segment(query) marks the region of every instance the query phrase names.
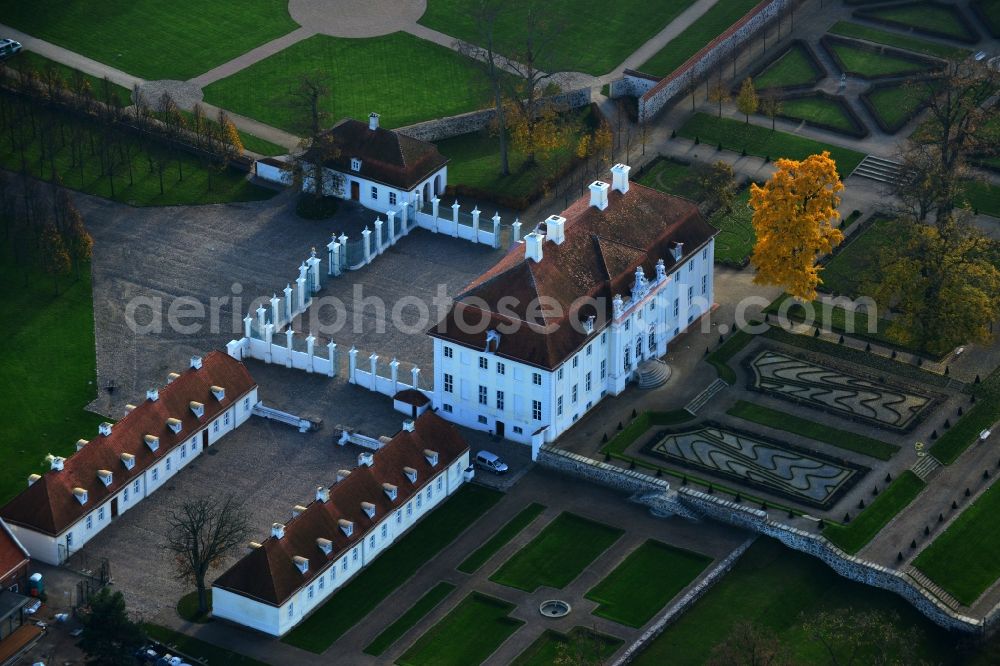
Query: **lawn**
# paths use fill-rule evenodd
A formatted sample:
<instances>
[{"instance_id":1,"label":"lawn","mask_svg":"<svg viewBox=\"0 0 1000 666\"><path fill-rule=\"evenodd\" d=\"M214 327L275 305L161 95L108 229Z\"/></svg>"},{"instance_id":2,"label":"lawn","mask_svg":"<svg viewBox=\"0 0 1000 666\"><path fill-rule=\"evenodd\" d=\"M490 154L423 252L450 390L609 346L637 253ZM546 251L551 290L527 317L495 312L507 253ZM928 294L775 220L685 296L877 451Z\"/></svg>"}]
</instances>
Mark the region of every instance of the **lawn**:
<instances>
[{"instance_id":1,"label":"lawn","mask_svg":"<svg viewBox=\"0 0 1000 666\"><path fill-rule=\"evenodd\" d=\"M264 662L260 661L201 640L158 625L145 623L143 629L149 637L174 650L181 652L185 655L202 660L206 664L224 664L228 666L269 666Z\"/></svg>"},{"instance_id":2,"label":"lawn","mask_svg":"<svg viewBox=\"0 0 1000 666\"><path fill-rule=\"evenodd\" d=\"M93 309L89 265L82 270L79 279L71 276L61 279L59 296L55 295L52 278L36 268L15 262L9 242L0 244L0 285L10 312L18 314L10 319L5 334L7 342L0 351L0 402L8 412L18 416L0 421L0 485L0 505L4 503L26 487L27 476L32 473L43 473L47 468L43 460L46 453L67 456L76 450L74 444L79 438L90 439L96 436L98 424L106 419L83 410L96 394L95 350ZM53 350L58 350L58 366L53 365ZM40 368L50 368L50 372L39 372Z\"/></svg>"},{"instance_id":3,"label":"lawn","mask_svg":"<svg viewBox=\"0 0 1000 666\"><path fill-rule=\"evenodd\" d=\"M323 652L345 632L359 622L384 599L408 580L420 567L433 558L469 526L489 510L503 496L499 492L480 486L466 484L367 567L339 590L322 606L281 640L287 643L318 653Z\"/></svg>"},{"instance_id":4,"label":"lawn","mask_svg":"<svg viewBox=\"0 0 1000 666\"><path fill-rule=\"evenodd\" d=\"M863 135L866 129L853 118L843 100L817 93L812 94L782 100L780 116L786 118L797 121L804 121L808 124L839 132L856 137Z\"/></svg>"},{"instance_id":5,"label":"lawn","mask_svg":"<svg viewBox=\"0 0 1000 666\"><path fill-rule=\"evenodd\" d=\"M760 0L727 0L715 4L684 31L669 42L658 52L637 68L641 72L656 76L666 77L701 49L745 15L758 4Z\"/></svg>"},{"instance_id":6,"label":"lawn","mask_svg":"<svg viewBox=\"0 0 1000 666\"><path fill-rule=\"evenodd\" d=\"M978 8L980 16L985 20L988 30L996 37L1000 37L1000 0L972 0L969 6Z\"/></svg>"},{"instance_id":7,"label":"lawn","mask_svg":"<svg viewBox=\"0 0 1000 666\"><path fill-rule=\"evenodd\" d=\"M967 181L964 188L964 199L976 212L996 217L1000 217L1000 187L986 182L978 181Z\"/></svg>"},{"instance_id":8,"label":"lawn","mask_svg":"<svg viewBox=\"0 0 1000 666\"><path fill-rule=\"evenodd\" d=\"M658 33L695 0L662 0L655 2L640 0L623 0L615 4L612 11L589 6L581 6L578 0L551 0L544 4L543 20L549 20L552 29L545 27L542 33L547 38L540 66L545 71L578 71L597 76L610 72L623 62L629 55ZM483 41L472 9L476 3L466 0L429 0L426 11L418 23L468 42L477 43ZM522 49L525 20L529 3L521 1L506 4L507 9L499 15L494 28L494 38L499 52L514 55Z\"/></svg>"},{"instance_id":9,"label":"lawn","mask_svg":"<svg viewBox=\"0 0 1000 666\"><path fill-rule=\"evenodd\" d=\"M417 640L396 662L402 666L469 666L482 663L525 622L508 616L515 609L514 605L475 591L462 601L440 621Z\"/></svg>"},{"instance_id":10,"label":"lawn","mask_svg":"<svg viewBox=\"0 0 1000 666\"><path fill-rule=\"evenodd\" d=\"M105 96L105 79L83 73L71 67L57 62L36 53L25 50L5 63L12 68L23 72L27 72L33 69L39 74L39 78L44 81L48 72L54 71L61 78L68 88L73 89L75 77L81 77L80 81L86 81L93 93L95 98L100 101L112 101ZM117 96L123 107L130 105L132 91L120 85L107 81L109 95Z\"/></svg>"},{"instance_id":11,"label":"lawn","mask_svg":"<svg viewBox=\"0 0 1000 666\"><path fill-rule=\"evenodd\" d=\"M684 197L692 201L700 202L704 195L695 182L691 181L692 165L674 160L666 157L659 157L647 168L637 180L640 184L672 195Z\"/></svg>"},{"instance_id":12,"label":"lawn","mask_svg":"<svg viewBox=\"0 0 1000 666\"><path fill-rule=\"evenodd\" d=\"M250 184L243 173L233 169L220 173L216 168L208 169L205 162L185 152L175 151L141 142L126 133L115 134L119 155L125 146L132 156L132 184L128 167L121 161L114 175L114 190L107 174L103 172L100 154L89 154L84 148L82 164L73 162L73 149L70 142L55 142L55 157L40 164L42 133L30 134L30 122L22 116L20 127L14 131L16 136L28 135L25 156L29 174L44 180L51 180L53 163L64 184L69 188L136 206L194 204L263 200L273 197L277 192ZM84 139L81 145L88 146L87 138L92 136L94 145L101 146L103 131L96 122L73 117L63 111L36 111L36 116L52 119L59 126L79 129ZM4 132L0 139L0 167L20 172L22 164L20 151L10 142L10 132ZM159 173L150 170L147 155L162 158L165 165L163 173L163 193L161 193ZM73 132L60 133L60 138L73 136ZM178 173L178 161L182 172Z\"/></svg>"},{"instance_id":13,"label":"lawn","mask_svg":"<svg viewBox=\"0 0 1000 666\"><path fill-rule=\"evenodd\" d=\"M880 120L883 126L893 133L897 132L911 120L920 110L924 105L924 97L905 84L873 87L863 94L868 101L874 113Z\"/></svg>"},{"instance_id":14,"label":"lawn","mask_svg":"<svg viewBox=\"0 0 1000 666\"><path fill-rule=\"evenodd\" d=\"M764 127L745 123L741 120L717 117L703 113L695 113L677 133L686 138L693 139L698 138L701 142L713 145L720 144L725 148L739 152L743 150L750 154L773 159L786 158L801 160L813 154L818 154L825 150L830 152L837 165L838 171L842 178L846 178L865 156L861 153Z\"/></svg>"},{"instance_id":15,"label":"lawn","mask_svg":"<svg viewBox=\"0 0 1000 666\"><path fill-rule=\"evenodd\" d=\"M160 79L187 80L299 27L288 14L287 3L273 0L223 0L207 3L190 0L163 2L156 0L104 0L100 2L67 2L63 0L39 0L32 2L1 1L0 10L4 23L34 36L57 44L136 76L151 80Z\"/></svg>"},{"instance_id":16,"label":"lawn","mask_svg":"<svg viewBox=\"0 0 1000 666\"><path fill-rule=\"evenodd\" d=\"M1000 511L1000 486L994 484L976 500L914 560L914 565L963 604L970 605L1000 577L1000 559L996 555L1000 546L1000 532L997 528Z\"/></svg>"},{"instance_id":17,"label":"lawn","mask_svg":"<svg viewBox=\"0 0 1000 666\"><path fill-rule=\"evenodd\" d=\"M945 432L931 447L930 451L938 460L946 464L952 463L974 442L978 441L978 434L1000 420L1000 369L996 369L979 384L973 384L972 389L977 398L977 403L962 416L954 426Z\"/></svg>"},{"instance_id":18,"label":"lawn","mask_svg":"<svg viewBox=\"0 0 1000 666\"><path fill-rule=\"evenodd\" d=\"M824 42L824 46L834 54L838 63L847 73L869 79L900 76L930 72L935 68L927 62L917 61L888 52L880 52L856 43L831 39Z\"/></svg>"},{"instance_id":19,"label":"lawn","mask_svg":"<svg viewBox=\"0 0 1000 666\"><path fill-rule=\"evenodd\" d=\"M876 316L873 329L869 314L873 310L860 302L851 312L843 305L817 300L811 302L811 312L806 308L805 304L795 303L785 309L788 321L806 323L824 329L838 332L917 354L920 351L899 342L888 334L891 322L883 317ZM777 313L782 305L779 300L765 310L770 313Z\"/></svg>"},{"instance_id":20,"label":"lawn","mask_svg":"<svg viewBox=\"0 0 1000 666\"><path fill-rule=\"evenodd\" d=\"M290 152L287 148L250 134L241 130L237 130L245 150L267 156L283 155ZM184 117L186 125L189 130L193 130L194 115L192 111L180 110L181 115ZM205 117L205 122L214 128L218 127L217 118Z\"/></svg>"},{"instance_id":21,"label":"lawn","mask_svg":"<svg viewBox=\"0 0 1000 666\"><path fill-rule=\"evenodd\" d=\"M586 664L595 663L604 663L617 651L624 641L618 638L595 632L593 630L578 626L572 629L568 635L548 629L511 663L511 666L548 666L565 662ZM577 661L573 660L577 655L583 658Z\"/></svg>"},{"instance_id":22,"label":"lawn","mask_svg":"<svg viewBox=\"0 0 1000 666\"><path fill-rule=\"evenodd\" d=\"M668 412L645 411L638 415L632 422L625 426L607 443L601 449L602 453L613 455L619 455L624 454L628 447L653 426L674 425L692 420L695 416L683 409L679 409Z\"/></svg>"},{"instance_id":23,"label":"lawn","mask_svg":"<svg viewBox=\"0 0 1000 666\"><path fill-rule=\"evenodd\" d=\"M741 329L732 334L726 341L704 359L715 368L719 378L731 385L736 383L736 373L729 364L732 357L738 353L754 339L753 335Z\"/></svg>"},{"instance_id":24,"label":"lawn","mask_svg":"<svg viewBox=\"0 0 1000 666\"><path fill-rule=\"evenodd\" d=\"M842 609L889 611L899 613L898 629L916 628L919 633L916 657L927 663L940 664L954 661L954 644L945 631L935 626L899 596L842 578L820 560L785 548L778 542L761 536L736 564L732 570L656 639L632 663L638 666L659 666L663 664L703 664L708 662L713 647L727 639L737 622L748 620L775 635L782 645L781 655L791 664L819 664L834 663L818 641L812 640L803 627L803 621L813 618L818 612ZM874 654L860 654L852 662L862 664L874 663ZM840 653L841 664L852 661Z\"/></svg>"},{"instance_id":25,"label":"lawn","mask_svg":"<svg viewBox=\"0 0 1000 666\"><path fill-rule=\"evenodd\" d=\"M460 572L472 574L484 564L498 551L532 522L544 511L545 506L537 503L532 503L516 515L501 528L479 548L467 557L457 568Z\"/></svg>"},{"instance_id":26,"label":"lawn","mask_svg":"<svg viewBox=\"0 0 1000 666\"><path fill-rule=\"evenodd\" d=\"M726 414L759 424L799 435L811 439L883 460L888 460L899 450L897 446L865 436L833 428L814 421L760 405L740 400Z\"/></svg>"},{"instance_id":27,"label":"lawn","mask_svg":"<svg viewBox=\"0 0 1000 666\"><path fill-rule=\"evenodd\" d=\"M822 533L825 537L843 550L852 554L856 553L870 541L888 522L913 501L927 484L909 470L905 470L902 474L881 490L879 495L849 523L845 524L828 524Z\"/></svg>"},{"instance_id":28,"label":"lawn","mask_svg":"<svg viewBox=\"0 0 1000 666\"><path fill-rule=\"evenodd\" d=\"M623 530L586 519L570 513L562 513L543 529L541 533L503 564L489 579L530 593L543 586L561 589L574 580L593 561L623 535Z\"/></svg>"},{"instance_id":29,"label":"lawn","mask_svg":"<svg viewBox=\"0 0 1000 666\"><path fill-rule=\"evenodd\" d=\"M753 212L749 205L749 188L746 188L735 200L731 209L719 209L709 219L710 224L719 229L720 233L716 236L714 254L716 262L740 267L744 266L753 249L756 239L752 223Z\"/></svg>"},{"instance_id":30,"label":"lawn","mask_svg":"<svg viewBox=\"0 0 1000 666\"><path fill-rule=\"evenodd\" d=\"M892 25L914 29L915 31L968 42L975 41L975 35L971 34L960 19L955 7L936 2L918 1L883 7L868 8L854 11L856 16Z\"/></svg>"},{"instance_id":31,"label":"lawn","mask_svg":"<svg viewBox=\"0 0 1000 666\"><path fill-rule=\"evenodd\" d=\"M963 59L971 53L966 49L948 46L872 27L845 21L839 21L828 31L832 34L865 40L871 42L898 48L925 55L947 59Z\"/></svg>"},{"instance_id":32,"label":"lawn","mask_svg":"<svg viewBox=\"0 0 1000 666\"><path fill-rule=\"evenodd\" d=\"M653 540L648 540L635 550L603 580L586 594L586 598L599 603L593 614L636 629L644 626L674 597L700 575L712 561L710 557L694 552L678 548Z\"/></svg>"},{"instance_id":33,"label":"lawn","mask_svg":"<svg viewBox=\"0 0 1000 666\"><path fill-rule=\"evenodd\" d=\"M783 54L769 64L753 81L758 90L792 86L813 84L822 74L817 68L811 56L803 45L794 42Z\"/></svg>"},{"instance_id":34,"label":"lawn","mask_svg":"<svg viewBox=\"0 0 1000 666\"><path fill-rule=\"evenodd\" d=\"M855 297L862 295L867 283L874 278L874 272L879 264L881 254L892 245L900 243L905 226L895 219L879 218L872 221L870 226L860 232L851 235L846 245L824 265L821 275L823 290L830 293Z\"/></svg>"},{"instance_id":35,"label":"lawn","mask_svg":"<svg viewBox=\"0 0 1000 666\"><path fill-rule=\"evenodd\" d=\"M379 37L354 39L315 35L205 88L205 101L291 132L297 132L304 111L293 102L295 90L304 75L319 75L327 82L328 92L320 102L332 123L344 118L366 119L372 111L381 113L381 126L395 128L435 118L454 115L490 106L491 100L483 77L470 60L449 49L404 33L399 32Z\"/></svg>"},{"instance_id":36,"label":"lawn","mask_svg":"<svg viewBox=\"0 0 1000 666\"><path fill-rule=\"evenodd\" d=\"M446 582L440 582L424 595L397 620L379 634L363 651L367 654L379 656L439 604L455 589L456 585Z\"/></svg>"}]
</instances>

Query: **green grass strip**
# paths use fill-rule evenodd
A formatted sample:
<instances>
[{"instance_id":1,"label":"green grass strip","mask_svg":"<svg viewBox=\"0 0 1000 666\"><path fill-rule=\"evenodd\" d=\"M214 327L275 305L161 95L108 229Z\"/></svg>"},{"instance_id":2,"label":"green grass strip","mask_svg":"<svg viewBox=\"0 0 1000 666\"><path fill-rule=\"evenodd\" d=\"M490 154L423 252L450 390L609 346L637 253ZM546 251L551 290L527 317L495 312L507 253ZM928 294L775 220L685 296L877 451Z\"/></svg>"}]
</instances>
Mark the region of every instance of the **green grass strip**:
<instances>
[{"instance_id":1,"label":"green grass strip","mask_svg":"<svg viewBox=\"0 0 1000 666\"><path fill-rule=\"evenodd\" d=\"M730 359L740 351L753 339L753 335L741 329L736 332L718 348L706 357L706 361L715 368L720 379L731 385L736 383L736 372L729 364Z\"/></svg>"},{"instance_id":2,"label":"green grass strip","mask_svg":"<svg viewBox=\"0 0 1000 666\"><path fill-rule=\"evenodd\" d=\"M456 585L446 582L440 582L424 595L397 620L377 636L363 651L367 654L379 656L426 615L437 606L455 589Z\"/></svg>"},{"instance_id":3,"label":"green grass strip","mask_svg":"<svg viewBox=\"0 0 1000 666\"><path fill-rule=\"evenodd\" d=\"M955 425L944 433L931 447L931 454L941 462L949 464L955 461L971 444L975 442L982 431L989 428L1000 419L1000 367L992 373L980 384L972 384L972 392L977 398L977 403L962 416Z\"/></svg>"},{"instance_id":4,"label":"green grass strip","mask_svg":"<svg viewBox=\"0 0 1000 666\"><path fill-rule=\"evenodd\" d=\"M1000 485L994 484L962 512L960 516L915 559L914 565L944 589L965 605L972 605L1000 576L1000 559L996 555L1000 547L1000 531L998 527L1000 512Z\"/></svg>"},{"instance_id":5,"label":"green grass strip","mask_svg":"<svg viewBox=\"0 0 1000 666\"><path fill-rule=\"evenodd\" d=\"M912 502L927 484L910 470L906 470L879 494L876 499L851 522L847 524L828 524L822 533L826 538L843 550L854 555L865 545L894 517Z\"/></svg>"},{"instance_id":6,"label":"green grass strip","mask_svg":"<svg viewBox=\"0 0 1000 666\"><path fill-rule=\"evenodd\" d=\"M489 579L495 582L531 593L541 586L562 589L579 576L585 568L624 534L623 530L600 523L567 512L561 514L543 529L541 533L504 563Z\"/></svg>"},{"instance_id":7,"label":"green grass strip","mask_svg":"<svg viewBox=\"0 0 1000 666\"><path fill-rule=\"evenodd\" d=\"M838 172L842 178L846 178L865 156L861 153L764 127L746 123L740 120L721 118L699 112L692 116L677 133L681 136L713 145L720 144L725 148L739 152L745 150L749 154L772 159L785 158L801 160L813 154L829 151L832 159L836 162Z\"/></svg>"},{"instance_id":8,"label":"green grass strip","mask_svg":"<svg viewBox=\"0 0 1000 666\"><path fill-rule=\"evenodd\" d=\"M515 605L474 591L462 601L439 622L416 641L396 662L402 666L465 666L482 663L525 622L508 616L515 609Z\"/></svg>"},{"instance_id":9,"label":"green grass strip","mask_svg":"<svg viewBox=\"0 0 1000 666\"><path fill-rule=\"evenodd\" d=\"M554 664L573 663L606 663L624 642L619 638L596 632L577 625L567 635L548 629L512 662L510 666L550 666ZM586 661L578 662L572 659L576 655L585 655L585 659L594 659L594 662Z\"/></svg>"},{"instance_id":10,"label":"green grass strip","mask_svg":"<svg viewBox=\"0 0 1000 666\"><path fill-rule=\"evenodd\" d=\"M187 656L197 658L208 664L224 664L228 666L269 666L266 662L260 661L170 629L156 624L143 624L143 629L149 637L172 649L183 653Z\"/></svg>"},{"instance_id":11,"label":"green grass strip","mask_svg":"<svg viewBox=\"0 0 1000 666\"><path fill-rule=\"evenodd\" d=\"M684 409L667 412L644 412L638 415L629 425L624 427L618 434L602 447L602 453L613 455L622 455L628 447L653 426L663 426L680 424L691 420L695 417Z\"/></svg>"},{"instance_id":12,"label":"green grass strip","mask_svg":"<svg viewBox=\"0 0 1000 666\"><path fill-rule=\"evenodd\" d=\"M539 515L543 512L546 507L538 503L532 503L515 516L506 524L483 545L466 558L457 568L460 572L472 574L484 564L498 551L533 521Z\"/></svg>"},{"instance_id":13,"label":"green grass strip","mask_svg":"<svg viewBox=\"0 0 1000 666\"><path fill-rule=\"evenodd\" d=\"M921 54L946 59L962 59L969 55L970 51L960 48L943 45L880 29L845 21L838 21L828 32L842 36L861 39L872 42L902 49Z\"/></svg>"},{"instance_id":14,"label":"green grass strip","mask_svg":"<svg viewBox=\"0 0 1000 666\"><path fill-rule=\"evenodd\" d=\"M672 546L650 539L638 547L606 577L586 594L586 598L600 603L593 614L624 625L637 628L644 626L674 597L701 574L713 559L702 554Z\"/></svg>"},{"instance_id":15,"label":"green grass strip","mask_svg":"<svg viewBox=\"0 0 1000 666\"><path fill-rule=\"evenodd\" d=\"M74 86L74 77L80 77L88 83L95 100L103 102L111 102L105 98L105 80L101 77L83 73L76 69L50 59L37 53L25 50L8 60L5 64L16 70L24 72L29 72L33 69L37 72L42 82L46 81L46 74L51 71L56 72L62 79L68 89L72 90ZM132 91L120 85L107 81L107 91L112 95L116 95L124 108L132 103L131 96Z\"/></svg>"},{"instance_id":16,"label":"green grass strip","mask_svg":"<svg viewBox=\"0 0 1000 666\"><path fill-rule=\"evenodd\" d=\"M496 504L502 496L500 492L477 485L466 484L339 590L320 608L282 639L286 643L317 653L322 653L349 629L359 622L383 600L408 580L418 569L444 549L468 527Z\"/></svg>"},{"instance_id":17,"label":"green grass strip","mask_svg":"<svg viewBox=\"0 0 1000 666\"><path fill-rule=\"evenodd\" d=\"M795 434L882 460L888 460L899 450L897 446L865 436L833 428L820 423L760 405L740 400L726 414Z\"/></svg>"}]
</instances>

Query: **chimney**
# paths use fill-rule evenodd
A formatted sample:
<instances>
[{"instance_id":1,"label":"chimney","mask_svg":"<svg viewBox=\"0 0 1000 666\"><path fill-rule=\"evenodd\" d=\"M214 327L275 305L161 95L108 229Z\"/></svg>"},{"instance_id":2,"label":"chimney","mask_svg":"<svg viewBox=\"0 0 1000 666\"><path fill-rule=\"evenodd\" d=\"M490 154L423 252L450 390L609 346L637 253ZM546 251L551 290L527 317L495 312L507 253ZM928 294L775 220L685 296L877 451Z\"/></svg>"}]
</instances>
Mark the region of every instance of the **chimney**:
<instances>
[{"instance_id":1,"label":"chimney","mask_svg":"<svg viewBox=\"0 0 1000 666\"><path fill-rule=\"evenodd\" d=\"M86 441L88 440L80 439L76 441L76 451L79 451L84 448L88 442Z\"/></svg>"},{"instance_id":2,"label":"chimney","mask_svg":"<svg viewBox=\"0 0 1000 666\"><path fill-rule=\"evenodd\" d=\"M316 541L318 547L325 555L329 555L332 551L332 541L324 538L317 538Z\"/></svg>"},{"instance_id":3,"label":"chimney","mask_svg":"<svg viewBox=\"0 0 1000 666\"><path fill-rule=\"evenodd\" d=\"M29 488L32 485L41 478L41 476L33 473L34 474L29 475L28 480L28 484Z\"/></svg>"},{"instance_id":4,"label":"chimney","mask_svg":"<svg viewBox=\"0 0 1000 666\"><path fill-rule=\"evenodd\" d=\"M361 503L361 506L365 514L370 518L374 518L376 510L375 504L366 501Z\"/></svg>"},{"instance_id":5,"label":"chimney","mask_svg":"<svg viewBox=\"0 0 1000 666\"><path fill-rule=\"evenodd\" d=\"M371 467L374 461L373 458L373 454L370 452L363 452L358 455L358 466L366 466Z\"/></svg>"},{"instance_id":6,"label":"chimney","mask_svg":"<svg viewBox=\"0 0 1000 666\"><path fill-rule=\"evenodd\" d=\"M556 215L551 215L545 220L546 226L546 234L547 238L557 245L563 244L565 237L564 231L566 218Z\"/></svg>"},{"instance_id":7,"label":"chimney","mask_svg":"<svg viewBox=\"0 0 1000 666\"><path fill-rule=\"evenodd\" d=\"M336 483L339 483L345 479L351 474L351 470L341 469L337 471L336 478Z\"/></svg>"},{"instance_id":8,"label":"chimney","mask_svg":"<svg viewBox=\"0 0 1000 666\"><path fill-rule=\"evenodd\" d=\"M612 176L612 189L616 190L624 194L628 192L629 188L629 176L630 166L620 163L613 166L611 170Z\"/></svg>"},{"instance_id":9,"label":"chimney","mask_svg":"<svg viewBox=\"0 0 1000 666\"><path fill-rule=\"evenodd\" d=\"M330 493L329 489L324 486L318 486L316 489L316 501L323 502L328 502L330 498Z\"/></svg>"},{"instance_id":10,"label":"chimney","mask_svg":"<svg viewBox=\"0 0 1000 666\"><path fill-rule=\"evenodd\" d=\"M154 388L147 390L146 396L149 401L154 401L154 402L158 400L158 390Z\"/></svg>"},{"instance_id":11,"label":"chimney","mask_svg":"<svg viewBox=\"0 0 1000 666\"><path fill-rule=\"evenodd\" d=\"M113 482L113 475L111 471L102 469L100 469L96 472L98 477L106 487L110 486Z\"/></svg>"},{"instance_id":12,"label":"chimney","mask_svg":"<svg viewBox=\"0 0 1000 666\"><path fill-rule=\"evenodd\" d=\"M190 360L190 368L197 370L202 368L202 356L192 356Z\"/></svg>"},{"instance_id":13,"label":"chimney","mask_svg":"<svg viewBox=\"0 0 1000 666\"><path fill-rule=\"evenodd\" d=\"M171 383L175 380L180 377L179 373L175 372L170 372L167 376L167 384Z\"/></svg>"},{"instance_id":14,"label":"chimney","mask_svg":"<svg viewBox=\"0 0 1000 666\"><path fill-rule=\"evenodd\" d=\"M438 464L439 457L437 452L429 449L424 449L423 454L427 461L429 465L433 467Z\"/></svg>"},{"instance_id":15,"label":"chimney","mask_svg":"<svg viewBox=\"0 0 1000 666\"><path fill-rule=\"evenodd\" d=\"M673 258L675 262L679 262L683 255L683 242L674 242L671 247L671 251Z\"/></svg>"},{"instance_id":16,"label":"chimney","mask_svg":"<svg viewBox=\"0 0 1000 666\"><path fill-rule=\"evenodd\" d=\"M403 422L402 427L403 431L410 432L415 432L415 423L413 419L408 419Z\"/></svg>"},{"instance_id":17,"label":"chimney","mask_svg":"<svg viewBox=\"0 0 1000 666\"><path fill-rule=\"evenodd\" d=\"M304 574L308 571L309 565L309 560L301 556L294 556L293 561L300 572Z\"/></svg>"},{"instance_id":18,"label":"chimney","mask_svg":"<svg viewBox=\"0 0 1000 666\"><path fill-rule=\"evenodd\" d=\"M99 434L102 436L110 436L112 432L112 424L108 422L104 422L99 425Z\"/></svg>"},{"instance_id":19,"label":"chimney","mask_svg":"<svg viewBox=\"0 0 1000 666\"><path fill-rule=\"evenodd\" d=\"M391 501L395 501L397 497L398 491L397 486L389 483L383 483L382 486L384 491L386 495Z\"/></svg>"},{"instance_id":20,"label":"chimney","mask_svg":"<svg viewBox=\"0 0 1000 666\"><path fill-rule=\"evenodd\" d=\"M262 547L262 544L258 542L254 541L250 541L247 546L252 550L254 550Z\"/></svg>"},{"instance_id":21,"label":"chimney","mask_svg":"<svg viewBox=\"0 0 1000 666\"><path fill-rule=\"evenodd\" d=\"M338 524L340 528L347 537L351 537L353 533L353 522L352 522L342 518L338 520Z\"/></svg>"},{"instance_id":22,"label":"chimney","mask_svg":"<svg viewBox=\"0 0 1000 666\"><path fill-rule=\"evenodd\" d=\"M132 404L126 404L125 406L126 414L130 413L136 409L136 406Z\"/></svg>"},{"instance_id":23,"label":"chimney","mask_svg":"<svg viewBox=\"0 0 1000 666\"><path fill-rule=\"evenodd\" d=\"M591 194L590 201L590 205L602 210L606 209L608 205L608 193L609 185L601 181L595 181L588 186Z\"/></svg>"},{"instance_id":24,"label":"chimney","mask_svg":"<svg viewBox=\"0 0 1000 666\"><path fill-rule=\"evenodd\" d=\"M64 467L65 458L57 456L52 456L51 453L48 457L50 464L51 470L58 471L62 471Z\"/></svg>"},{"instance_id":25,"label":"chimney","mask_svg":"<svg viewBox=\"0 0 1000 666\"><path fill-rule=\"evenodd\" d=\"M285 525L280 523L275 522L272 525L271 533L274 538L280 539L284 537L285 533Z\"/></svg>"},{"instance_id":26,"label":"chimney","mask_svg":"<svg viewBox=\"0 0 1000 666\"><path fill-rule=\"evenodd\" d=\"M596 317L595 315L591 315L583 322L584 330L587 334L593 333L594 329Z\"/></svg>"},{"instance_id":27,"label":"chimney","mask_svg":"<svg viewBox=\"0 0 1000 666\"><path fill-rule=\"evenodd\" d=\"M380 114L373 112L369 114L369 130L373 131L377 130L379 126L379 122Z\"/></svg>"},{"instance_id":28,"label":"chimney","mask_svg":"<svg viewBox=\"0 0 1000 666\"><path fill-rule=\"evenodd\" d=\"M306 511L306 507L301 505L295 505L292 509L292 517L293 519L300 515Z\"/></svg>"},{"instance_id":29,"label":"chimney","mask_svg":"<svg viewBox=\"0 0 1000 666\"><path fill-rule=\"evenodd\" d=\"M144 442L146 443L150 450L154 452L158 450L159 444L159 438L153 435L148 434L144 436Z\"/></svg>"},{"instance_id":30,"label":"chimney","mask_svg":"<svg viewBox=\"0 0 1000 666\"><path fill-rule=\"evenodd\" d=\"M542 245L546 236L535 231L525 235L525 257L536 262L541 262L543 257L543 252Z\"/></svg>"},{"instance_id":31,"label":"chimney","mask_svg":"<svg viewBox=\"0 0 1000 666\"><path fill-rule=\"evenodd\" d=\"M217 401L222 401L225 396L225 389L222 387L213 385L211 387L211 391L213 395Z\"/></svg>"}]
</instances>

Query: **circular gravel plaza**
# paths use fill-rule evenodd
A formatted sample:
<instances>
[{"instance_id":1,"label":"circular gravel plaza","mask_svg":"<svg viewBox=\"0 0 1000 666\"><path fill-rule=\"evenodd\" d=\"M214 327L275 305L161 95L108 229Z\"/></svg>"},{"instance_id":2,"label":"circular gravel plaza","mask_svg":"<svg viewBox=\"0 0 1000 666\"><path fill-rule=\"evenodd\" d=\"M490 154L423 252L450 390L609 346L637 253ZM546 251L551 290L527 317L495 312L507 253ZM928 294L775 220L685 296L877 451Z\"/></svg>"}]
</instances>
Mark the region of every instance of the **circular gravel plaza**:
<instances>
[{"instance_id":1,"label":"circular gravel plaza","mask_svg":"<svg viewBox=\"0 0 1000 666\"><path fill-rule=\"evenodd\" d=\"M426 0L290 0L288 4L289 15L302 26L317 33L338 37L370 37L384 35L412 27L423 14L427 5Z\"/></svg>"}]
</instances>

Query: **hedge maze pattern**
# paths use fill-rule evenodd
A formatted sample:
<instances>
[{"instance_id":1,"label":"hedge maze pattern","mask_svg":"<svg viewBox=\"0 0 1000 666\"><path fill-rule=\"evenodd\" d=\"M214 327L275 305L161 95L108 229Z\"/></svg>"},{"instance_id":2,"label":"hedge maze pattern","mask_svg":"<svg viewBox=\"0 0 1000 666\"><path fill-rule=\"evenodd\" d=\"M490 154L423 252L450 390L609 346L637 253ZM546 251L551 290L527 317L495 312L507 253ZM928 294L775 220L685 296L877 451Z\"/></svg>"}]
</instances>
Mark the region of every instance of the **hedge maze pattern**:
<instances>
[{"instance_id":1,"label":"hedge maze pattern","mask_svg":"<svg viewBox=\"0 0 1000 666\"><path fill-rule=\"evenodd\" d=\"M914 425L923 412L931 406L933 399L926 395L898 389L816 363L771 350L763 350L748 363L752 373L752 389L807 404L853 418L862 419L889 428L904 430Z\"/></svg>"}]
</instances>

